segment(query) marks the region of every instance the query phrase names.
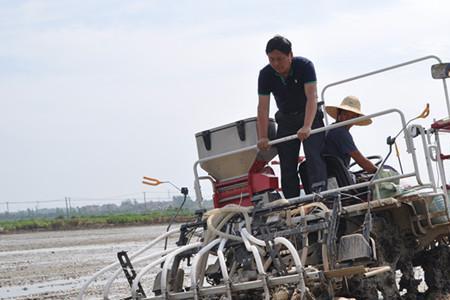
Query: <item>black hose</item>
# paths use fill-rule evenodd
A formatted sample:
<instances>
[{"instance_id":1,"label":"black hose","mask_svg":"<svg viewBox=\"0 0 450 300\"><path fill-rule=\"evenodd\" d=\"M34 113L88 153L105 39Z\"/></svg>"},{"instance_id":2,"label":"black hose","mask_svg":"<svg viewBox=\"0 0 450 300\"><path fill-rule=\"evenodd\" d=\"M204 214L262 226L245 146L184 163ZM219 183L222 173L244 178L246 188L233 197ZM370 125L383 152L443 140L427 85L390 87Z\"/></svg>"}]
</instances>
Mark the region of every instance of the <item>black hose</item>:
<instances>
[{"instance_id":1,"label":"black hose","mask_svg":"<svg viewBox=\"0 0 450 300\"><path fill-rule=\"evenodd\" d=\"M181 188L181 192L184 196L184 198L181 204L178 208L175 215L174 215L170 221L166 230L167 233L170 229L173 223L179 214L185 203L187 199L188 191L188 189L186 188ZM168 237L166 237L165 240L164 250L166 250L167 249Z\"/></svg>"}]
</instances>

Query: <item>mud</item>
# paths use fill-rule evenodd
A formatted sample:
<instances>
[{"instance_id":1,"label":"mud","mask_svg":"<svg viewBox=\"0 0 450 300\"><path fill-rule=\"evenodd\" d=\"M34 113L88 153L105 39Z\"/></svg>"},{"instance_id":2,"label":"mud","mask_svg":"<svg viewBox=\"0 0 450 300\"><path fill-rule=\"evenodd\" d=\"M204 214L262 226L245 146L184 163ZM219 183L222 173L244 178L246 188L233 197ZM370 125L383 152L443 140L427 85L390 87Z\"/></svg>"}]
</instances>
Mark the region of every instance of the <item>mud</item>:
<instances>
[{"instance_id":1,"label":"mud","mask_svg":"<svg viewBox=\"0 0 450 300\"><path fill-rule=\"evenodd\" d=\"M117 261L116 253L123 250L132 253L145 245L165 231L166 225L158 226L132 227L88 230L43 232L4 235L0 235L0 299L75 299L83 282L97 271L109 264ZM113 300L123 296L129 296L129 289L124 279L118 281L113 290L114 295ZM101 289L88 289L88 295L85 299L101 299ZM147 288L152 289L149 281L155 275L151 274L142 284L147 284ZM105 282L105 278L103 278L93 286L98 286Z\"/></svg>"},{"instance_id":2,"label":"mud","mask_svg":"<svg viewBox=\"0 0 450 300\"><path fill-rule=\"evenodd\" d=\"M81 285L97 271L110 264L117 261L116 253L123 250L132 253L149 243L154 238L165 232L166 225L153 226L97 229L70 231L41 232L4 235L0 235L0 299L76 299ZM375 291L366 299L378 298L376 290L381 291L385 297L395 299L401 294L403 299L443 299L450 300L449 296L435 294L430 291L424 295L428 285L442 291L449 291L450 283L448 274L431 271L438 269L438 265L450 264L450 253L447 248L439 248L426 255L428 264L423 262L425 271L432 272L436 275L424 281L424 270L407 265L403 267L404 276L397 272L384 278L380 277L375 280L367 282L368 286L356 288L350 290L365 290L367 297L371 289ZM382 248L391 250L386 252L380 251L381 258L386 264L394 266L399 260L401 252L405 256L405 249L395 249L390 242L399 238L398 233L387 234L390 230L384 230L384 240L379 244L388 243ZM118 299L130 296L128 284L124 279L117 279L111 292L111 299ZM87 291L85 299L102 299L102 288L106 281L107 277L102 277ZM151 273L142 281L145 291L151 291L152 281L156 274ZM396 281L396 284L386 284L386 280ZM414 292L408 295L407 287ZM404 285L406 290L397 288ZM153 250L161 250L161 245ZM176 242L171 240L169 244Z\"/></svg>"}]
</instances>

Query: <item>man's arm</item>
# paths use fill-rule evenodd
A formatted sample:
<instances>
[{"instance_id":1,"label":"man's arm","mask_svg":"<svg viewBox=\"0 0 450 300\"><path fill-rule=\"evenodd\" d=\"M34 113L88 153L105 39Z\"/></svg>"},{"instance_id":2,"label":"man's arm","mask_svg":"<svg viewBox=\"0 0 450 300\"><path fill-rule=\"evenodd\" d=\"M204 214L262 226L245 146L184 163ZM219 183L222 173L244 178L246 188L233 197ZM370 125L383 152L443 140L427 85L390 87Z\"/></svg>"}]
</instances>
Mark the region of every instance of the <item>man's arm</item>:
<instances>
[{"instance_id":1,"label":"man's arm","mask_svg":"<svg viewBox=\"0 0 450 300\"><path fill-rule=\"evenodd\" d=\"M317 108L317 87L315 82L313 83L306 83L304 86L305 94L307 99L305 112L304 123L303 127L297 132L297 137L302 141L309 137L311 131L311 127L316 114Z\"/></svg>"},{"instance_id":2,"label":"man's arm","mask_svg":"<svg viewBox=\"0 0 450 300\"><path fill-rule=\"evenodd\" d=\"M262 150L266 150L270 148L268 136L269 111L270 105L270 95L259 95L259 99L257 111L257 121L258 139L259 137L258 144L258 148Z\"/></svg>"},{"instance_id":3,"label":"man's arm","mask_svg":"<svg viewBox=\"0 0 450 300\"><path fill-rule=\"evenodd\" d=\"M375 165L358 151L359 150L356 150L349 153L350 155L357 164L367 172L370 173L375 173L377 169Z\"/></svg>"}]
</instances>

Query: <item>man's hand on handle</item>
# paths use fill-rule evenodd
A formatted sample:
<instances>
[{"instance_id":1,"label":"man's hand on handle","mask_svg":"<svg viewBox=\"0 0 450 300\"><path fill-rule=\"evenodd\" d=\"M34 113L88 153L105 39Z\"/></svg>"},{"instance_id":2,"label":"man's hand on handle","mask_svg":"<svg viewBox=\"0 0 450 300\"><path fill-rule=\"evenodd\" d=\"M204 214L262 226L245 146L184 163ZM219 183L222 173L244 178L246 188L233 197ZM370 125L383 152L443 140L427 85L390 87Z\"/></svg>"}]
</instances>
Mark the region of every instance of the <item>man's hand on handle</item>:
<instances>
[{"instance_id":1,"label":"man's hand on handle","mask_svg":"<svg viewBox=\"0 0 450 300\"><path fill-rule=\"evenodd\" d=\"M259 138L257 145L258 149L262 150L266 150L270 149L269 140L268 138L261 138L260 140Z\"/></svg>"},{"instance_id":2,"label":"man's hand on handle","mask_svg":"<svg viewBox=\"0 0 450 300\"><path fill-rule=\"evenodd\" d=\"M310 136L311 131L311 127L308 127L304 126L298 130L297 135L298 139L300 139L302 141L306 139Z\"/></svg>"}]
</instances>

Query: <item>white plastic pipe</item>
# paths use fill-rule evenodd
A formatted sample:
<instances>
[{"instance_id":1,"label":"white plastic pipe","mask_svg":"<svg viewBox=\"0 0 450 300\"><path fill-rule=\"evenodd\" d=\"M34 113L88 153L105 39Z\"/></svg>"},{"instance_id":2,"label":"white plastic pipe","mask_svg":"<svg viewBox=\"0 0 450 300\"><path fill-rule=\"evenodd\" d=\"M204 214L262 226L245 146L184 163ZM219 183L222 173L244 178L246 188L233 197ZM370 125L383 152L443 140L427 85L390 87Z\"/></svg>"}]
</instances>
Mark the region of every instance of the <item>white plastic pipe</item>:
<instances>
[{"instance_id":1,"label":"white plastic pipe","mask_svg":"<svg viewBox=\"0 0 450 300\"><path fill-rule=\"evenodd\" d=\"M226 206L219 209L214 209L208 212L207 213L208 218L209 217L207 221L208 225L208 230L212 223L212 218L217 215L220 215L232 213L239 213L243 215L245 220L245 225L248 231L252 230L251 229L251 219L249 215L250 208L238 206L238 205L231 204ZM212 227L213 230L216 229L213 225ZM221 234L224 235L223 231Z\"/></svg>"},{"instance_id":2,"label":"white plastic pipe","mask_svg":"<svg viewBox=\"0 0 450 300\"><path fill-rule=\"evenodd\" d=\"M198 285L197 280L197 270L199 261L202 259L203 255L207 253L215 246L220 242L220 238L214 240L209 243L198 252L195 256L192 263L191 278L191 288L194 292L194 299L198 299L197 290Z\"/></svg>"},{"instance_id":3,"label":"white plastic pipe","mask_svg":"<svg viewBox=\"0 0 450 300\"><path fill-rule=\"evenodd\" d=\"M296 266L296 268L300 278L300 289L302 293L302 295L304 295L306 289L303 274L303 267L301 261L301 260L296 249L291 242L287 239L283 237L276 237L274 240L275 244L283 244L290 252Z\"/></svg>"},{"instance_id":4,"label":"white plastic pipe","mask_svg":"<svg viewBox=\"0 0 450 300\"><path fill-rule=\"evenodd\" d=\"M118 268L118 270L110 277L105 285L103 295L103 299L105 300L109 300L109 292L111 288L112 284L119 275L123 272L123 268ZM154 253L150 255L143 257L140 258L133 261L132 262L133 264L152 259L159 256L163 256L170 252L175 250L177 248L171 248L173 249L168 249L160 252Z\"/></svg>"},{"instance_id":5,"label":"white plastic pipe","mask_svg":"<svg viewBox=\"0 0 450 300\"><path fill-rule=\"evenodd\" d=\"M296 267L302 269L303 267L300 258L296 249L291 242L287 239L283 237L276 237L274 240L275 244L282 244L290 251L294 261Z\"/></svg>"},{"instance_id":6,"label":"white plastic pipe","mask_svg":"<svg viewBox=\"0 0 450 300\"><path fill-rule=\"evenodd\" d=\"M232 300L230 285L229 276L224 256L223 252L227 239L223 238L220 243L219 246L217 253L218 258L220 267L224 281L225 284L227 288L226 293L227 291L227 294L228 300Z\"/></svg>"},{"instance_id":7,"label":"white plastic pipe","mask_svg":"<svg viewBox=\"0 0 450 300\"><path fill-rule=\"evenodd\" d=\"M270 293L267 285L266 278L266 272L265 272L261 257L260 258L259 252L256 246L252 245L251 245L249 241L245 235L241 235L245 246L247 250L253 254L256 264L259 275L260 274L264 276L263 281L264 285L263 285L265 297L266 300L270 300Z\"/></svg>"},{"instance_id":8,"label":"white plastic pipe","mask_svg":"<svg viewBox=\"0 0 450 300\"><path fill-rule=\"evenodd\" d=\"M304 295L305 290L305 285L303 275L303 266L300 258L296 249L291 242L287 239L283 237L276 237L274 240L275 244L281 244L285 246L289 251L290 252L296 266L296 269L301 279L300 282L300 289ZM243 236L243 238L247 239L252 242L260 246L264 246L266 245L264 241L255 237L249 233L247 231L244 227L242 230L241 228L241 233Z\"/></svg>"},{"instance_id":9,"label":"white plastic pipe","mask_svg":"<svg viewBox=\"0 0 450 300\"><path fill-rule=\"evenodd\" d=\"M163 299L167 298L166 297L167 289L167 279L169 267L172 261L175 257L176 256L181 253L194 248L201 247L202 243L203 242L198 242L187 245L186 245L174 251L165 257L167 258L164 264L161 275L161 290Z\"/></svg>"},{"instance_id":10,"label":"white plastic pipe","mask_svg":"<svg viewBox=\"0 0 450 300\"><path fill-rule=\"evenodd\" d=\"M207 220L207 228L210 233L211 231L211 238L217 236L223 237L224 238L231 239L237 241L242 241L240 237L236 235L229 234L221 231L217 228L214 225L214 219L218 216L220 216L220 214L214 214L210 216L209 216ZM231 218L235 213L231 212L233 213L228 213L223 219L223 220L227 220ZM220 227L220 224L223 224L222 220L219 225Z\"/></svg>"},{"instance_id":11,"label":"white plastic pipe","mask_svg":"<svg viewBox=\"0 0 450 300\"><path fill-rule=\"evenodd\" d=\"M219 245L218 252L217 251L220 267L221 267L222 275L224 279L224 281L228 281L229 280L229 276L223 252L225 244L226 244L227 240L228 239L221 239L221 241Z\"/></svg>"},{"instance_id":12,"label":"white plastic pipe","mask_svg":"<svg viewBox=\"0 0 450 300\"><path fill-rule=\"evenodd\" d=\"M251 242L257 245L264 247L266 246L266 244L263 240L259 239L252 235L244 228L241 229L241 234L245 236Z\"/></svg>"},{"instance_id":13,"label":"white plastic pipe","mask_svg":"<svg viewBox=\"0 0 450 300\"><path fill-rule=\"evenodd\" d=\"M264 269L261 258L259 254L259 252L256 246L250 244L249 240L247 239L245 235L243 235L242 238L245 246L247 250L248 251L252 253L254 257L256 263L257 269L260 274L266 274L264 270Z\"/></svg>"},{"instance_id":14,"label":"white plastic pipe","mask_svg":"<svg viewBox=\"0 0 450 300\"><path fill-rule=\"evenodd\" d=\"M100 270L93 275L89 280L85 282L81 288L77 298L79 300L83 300L84 294L89 285L101 275L110 270L115 268L119 266L121 264L118 262L116 262ZM128 257L131 259L141 254L145 251L152 247L161 240L174 234L174 233L178 233L180 229L174 229L170 231L163 234L155 239L150 243Z\"/></svg>"},{"instance_id":15,"label":"white plastic pipe","mask_svg":"<svg viewBox=\"0 0 450 300\"><path fill-rule=\"evenodd\" d=\"M138 285L143 275L149 270L153 268L159 264L163 262L167 259L167 256L164 256L151 263L141 270L133 281L133 283L131 289L132 298L133 300L137 299L137 291Z\"/></svg>"}]
</instances>

